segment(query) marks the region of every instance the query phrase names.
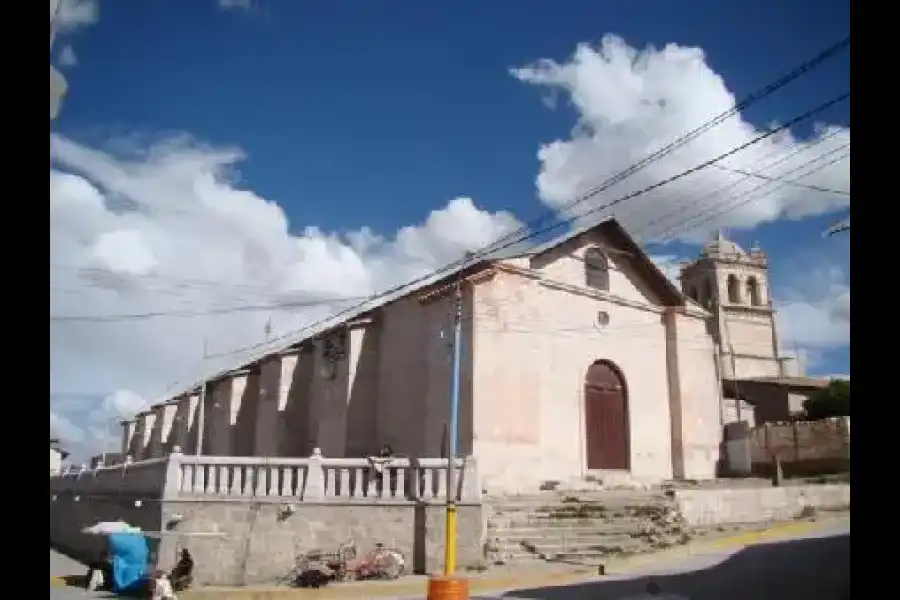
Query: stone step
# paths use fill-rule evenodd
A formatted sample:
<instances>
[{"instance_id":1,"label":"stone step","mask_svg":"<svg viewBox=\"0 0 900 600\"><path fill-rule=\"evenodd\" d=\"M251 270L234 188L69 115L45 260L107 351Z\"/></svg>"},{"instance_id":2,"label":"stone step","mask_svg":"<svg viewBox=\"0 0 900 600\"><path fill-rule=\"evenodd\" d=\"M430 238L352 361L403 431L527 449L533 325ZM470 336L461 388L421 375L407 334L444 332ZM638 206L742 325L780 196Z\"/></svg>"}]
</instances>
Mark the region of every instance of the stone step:
<instances>
[{"instance_id":1,"label":"stone step","mask_svg":"<svg viewBox=\"0 0 900 600\"><path fill-rule=\"evenodd\" d=\"M523 550L510 550L502 554L503 562L548 561L577 562L590 564L594 562L599 563L603 562L611 557L633 556L652 553L660 548L649 546L621 550L613 548L607 549L561 549L557 551L549 550L536 553Z\"/></svg>"},{"instance_id":2,"label":"stone step","mask_svg":"<svg viewBox=\"0 0 900 600\"><path fill-rule=\"evenodd\" d=\"M580 545L589 544L620 544L629 543L641 539L627 534L600 532L572 532L561 535L542 531L530 532L515 532L500 534L491 533L490 539L508 544L518 544L524 541L528 543L565 544Z\"/></svg>"},{"instance_id":3,"label":"stone step","mask_svg":"<svg viewBox=\"0 0 900 600\"><path fill-rule=\"evenodd\" d=\"M680 523L679 515L674 511L663 510L654 512L646 511L638 511L627 513L614 513L610 514L600 513L534 512L527 513L521 512L490 516L488 522L490 526L499 527L547 526L552 527L602 527L622 525L628 527L635 527L647 523Z\"/></svg>"},{"instance_id":4,"label":"stone step","mask_svg":"<svg viewBox=\"0 0 900 600\"><path fill-rule=\"evenodd\" d=\"M554 555L562 553L587 552L622 553L633 553L638 552L650 545L630 540L617 543L613 540L596 540L592 541L584 541L580 543L544 542L531 541L515 544L511 543L497 546L501 551L514 552L527 552L544 555Z\"/></svg>"},{"instance_id":5,"label":"stone step","mask_svg":"<svg viewBox=\"0 0 900 600\"><path fill-rule=\"evenodd\" d=\"M488 524L487 530L490 536L496 537L509 536L527 536L566 537L609 535L628 535L641 531L641 523L621 522L608 523L600 522L598 523L589 523L582 526L574 526L570 524L559 525L530 523L519 525L506 526L502 525Z\"/></svg>"},{"instance_id":6,"label":"stone step","mask_svg":"<svg viewBox=\"0 0 900 600\"><path fill-rule=\"evenodd\" d=\"M489 506L512 507L532 507L542 505L577 504L605 504L611 506L621 506L631 504L672 504L672 499L665 494L657 493L639 493L617 494L608 492L586 495L557 495L527 496L496 498L485 498L486 502Z\"/></svg>"}]
</instances>

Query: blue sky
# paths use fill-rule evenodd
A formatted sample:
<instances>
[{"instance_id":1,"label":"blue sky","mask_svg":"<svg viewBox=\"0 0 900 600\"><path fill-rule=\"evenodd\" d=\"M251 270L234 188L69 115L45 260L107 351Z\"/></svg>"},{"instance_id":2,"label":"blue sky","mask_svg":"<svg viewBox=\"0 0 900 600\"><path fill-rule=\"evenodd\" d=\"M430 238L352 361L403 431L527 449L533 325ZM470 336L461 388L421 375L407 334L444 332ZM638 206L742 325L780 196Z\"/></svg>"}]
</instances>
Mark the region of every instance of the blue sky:
<instances>
[{"instance_id":1,"label":"blue sky","mask_svg":"<svg viewBox=\"0 0 900 600\"><path fill-rule=\"evenodd\" d=\"M722 94L705 95L720 76L726 89L741 99L849 33L849 4L833 0L741 3L701 0L689 2L625 2L508 0L447 2L398 0L376 2L260 0L224 7L214 0L105 0L93 16L72 24L55 43L54 53L71 86L54 132L62 142L52 158L59 171L76 174L107 196L126 197L128 187L116 188L102 169L127 159L133 177L140 159L157 169L174 168L173 155L235 187L278 205L287 217L291 235L350 233L366 228L397 248L401 228L420 225L455 198L471 198L482 219L478 235L501 229L507 212L523 223L559 205L572 178L571 165L552 165L538 156L542 146L557 140L572 142L578 121L592 123L597 161L596 173L579 173L578 185L597 183L613 166L644 146L630 141L646 130L658 147L678 135L691 119L661 117L658 133L631 121L624 125L619 153L596 123L610 124L614 100L590 107L584 97L597 98L586 86L596 84L586 62L559 81L580 43L597 48L603 36L611 33L636 50L670 44L701 49L706 70L695 78L696 96L675 90L678 80L659 84L659 96L688 113L714 109ZM770 255L772 288L792 321L801 322L809 305L829 313L828 299L844 292L849 307L849 236L822 238L822 230L847 212L849 198L830 204L809 198L783 200L781 207L720 222L740 245L760 244ZM845 53L742 114L744 122L759 127L786 120L849 89L849 53ZM795 334L817 373L849 373L849 316L845 328L826 340ZM58 312L95 314L102 305L114 312L131 311L91 300L84 310L70 310L73 300L91 297L72 280L57 304ZM51 374L51 387L61 394L98 394L112 390L89 390L58 371ZM165 275L183 292L186 280L219 279L199 257L196 270ZM650 248L652 254L669 258L695 255L697 249L683 241ZM423 233L415 243L430 244L432 258L472 239L432 239ZM849 129L849 106L845 103L820 115L824 122ZM64 345L54 347L57 361L103 369L102 353L74 363ZM849 186L849 160L805 180L820 177ZM625 220L635 228L663 208L649 204ZM527 67L544 58L556 61L556 70L536 69L514 75L510 69ZM797 145L817 136L809 122L795 130ZM120 257L127 253L121 236L107 245ZM78 329L79 335L104 336L107 330ZM57 262L72 262L73 252L60 250ZM213 337L212 346L232 347L232 341ZM231 290L260 283L228 281ZM696 241L709 233L696 231L684 236ZM165 184L159 194L185 192ZM60 339L76 335L69 329L54 334ZM457 206L457 217L476 216ZM588 153L576 163L594 165ZM203 300L178 298L181 306ZM240 148L243 161L227 153Z\"/></svg>"}]
</instances>

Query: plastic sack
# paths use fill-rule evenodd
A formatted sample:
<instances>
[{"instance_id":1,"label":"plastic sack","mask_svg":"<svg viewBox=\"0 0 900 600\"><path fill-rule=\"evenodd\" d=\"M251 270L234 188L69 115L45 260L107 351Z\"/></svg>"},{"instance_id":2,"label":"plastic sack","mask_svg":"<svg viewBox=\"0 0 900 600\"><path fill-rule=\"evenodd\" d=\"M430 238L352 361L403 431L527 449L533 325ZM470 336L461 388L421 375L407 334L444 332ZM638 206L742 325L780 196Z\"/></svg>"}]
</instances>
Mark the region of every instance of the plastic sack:
<instances>
[{"instance_id":1,"label":"plastic sack","mask_svg":"<svg viewBox=\"0 0 900 600\"><path fill-rule=\"evenodd\" d=\"M112 572L113 580L111 584L112 590L117 593L131 590L144 583L148 571L150 554L149 547L146 537L141 533L132 533L114 533L110 534L107 541L110 559L112 563Z\"/></svg>"}]
</instances>

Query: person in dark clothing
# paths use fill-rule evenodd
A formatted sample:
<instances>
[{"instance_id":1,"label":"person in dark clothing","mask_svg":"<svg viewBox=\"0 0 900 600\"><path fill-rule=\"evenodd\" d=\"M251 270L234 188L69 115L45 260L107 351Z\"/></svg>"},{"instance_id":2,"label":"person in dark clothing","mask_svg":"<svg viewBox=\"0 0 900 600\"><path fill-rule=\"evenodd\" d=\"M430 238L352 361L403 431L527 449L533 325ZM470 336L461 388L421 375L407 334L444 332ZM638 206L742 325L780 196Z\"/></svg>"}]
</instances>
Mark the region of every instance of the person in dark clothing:
<instances>
[{"instance_id":1,"label":"person in dark clothing","mask_svg":"<svg viewBox=\"0 0 900 600\"><path fill-rule=\"evenodd\" d=\"M181 557L169 575L169 579L174 591L182 591L191 585L193 580L192 573L194 562L190 552L186 548L181 551Z\"/></svg>"}]
</instances>

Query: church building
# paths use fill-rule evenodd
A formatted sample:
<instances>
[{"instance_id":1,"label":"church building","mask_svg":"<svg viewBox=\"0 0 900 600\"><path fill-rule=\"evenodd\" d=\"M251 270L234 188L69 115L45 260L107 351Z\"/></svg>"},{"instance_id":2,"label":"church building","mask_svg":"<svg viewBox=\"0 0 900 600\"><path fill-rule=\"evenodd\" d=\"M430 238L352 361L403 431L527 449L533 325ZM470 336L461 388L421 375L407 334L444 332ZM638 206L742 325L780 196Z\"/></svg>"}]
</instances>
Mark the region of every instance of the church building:
<instances>
[{"instance_id":1,"label":"church building","mask_svg":"<svg viewBox=\"0 0 900 600\"><path fill-rule=\"evenodd\" d=\"M261 353L257 359L207 380L203 432L198 432L199 387L191 388L124 423L122 451L137 460L165 454L176 446L195 454L200 435L204 454L240 456L308 456L315 447L328 457L367 456L389 443L398 455L437 457L446 454L450 406L451 346L456 284L462 289L459 453L476 457L484 487L490 492L532 492L548 481L569 482L587 479L652 483L674 478L705 479L715 477L723 426L745 404L723 397L723 383L786 377L792 367L778 352L774 313L768 298L765 257L755 248L749 254L722 238L707 246L698 260L682 269L683 292L668 279L615 219L609 219L528 250L506 250L481 257L369 303L295 339Z\"/></svg>"}]
</instances>

